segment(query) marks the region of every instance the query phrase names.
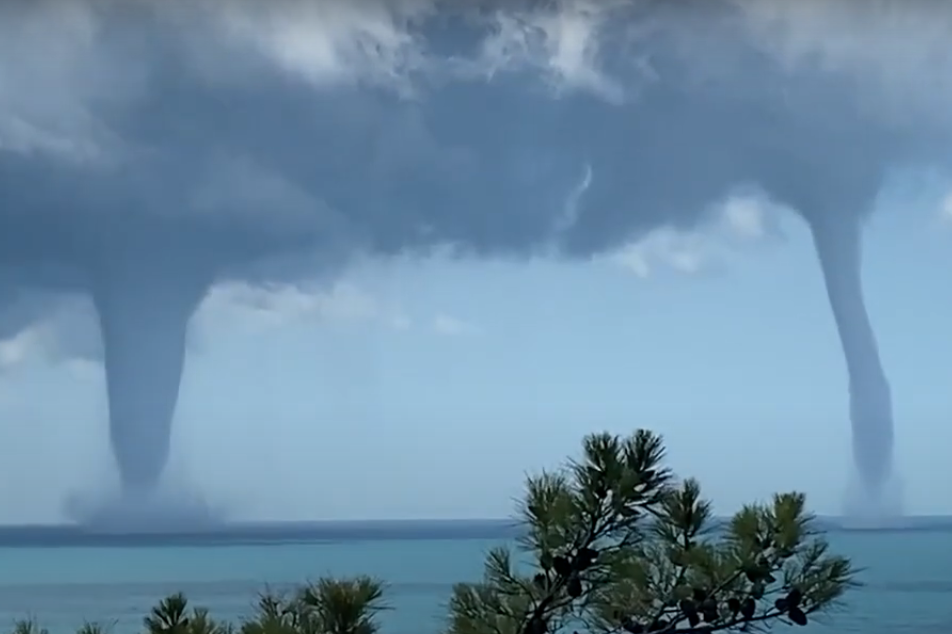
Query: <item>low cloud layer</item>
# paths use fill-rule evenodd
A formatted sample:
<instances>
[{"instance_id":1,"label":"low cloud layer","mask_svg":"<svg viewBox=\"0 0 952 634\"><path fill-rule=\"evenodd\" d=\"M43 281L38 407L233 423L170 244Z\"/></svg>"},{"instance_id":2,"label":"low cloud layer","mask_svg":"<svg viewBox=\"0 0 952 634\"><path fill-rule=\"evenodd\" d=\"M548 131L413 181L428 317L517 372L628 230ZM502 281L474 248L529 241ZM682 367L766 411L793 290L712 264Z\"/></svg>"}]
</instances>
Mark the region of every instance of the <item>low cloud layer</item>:
<instances>
[{"instance_id":1,"label":"low cloud layer","mask_svg":"<svg viewBox=\"0 0 952 634\"><path fill-rule=\"evenodd\" d=\"M739 256L756 255L761 249L773 247L784 239L783 223L791 215L790 211L780 208L761 196L749 193L737 193L718 206L718 211L709 221L693 228L680 230L666 227L651 231L641 238L607 256L607 259L643 279L666 270L682 275L700 275L722 271L735 263Z\"/></svg>"},{"instance_id":2,"label":"low cloud layer","mask_svg":"<svg viewBox=\"0 0 952 634\"><path fill-rule=\"evenodd\" d=\"M172 250L213 261L193 263L213 278L296 282L343 265L356 253L421 252L447 242L464 252L499 254L551 252L586 256L627 245L662 226L686 227L709 218L708 208L736 185L758 184L781 204L804 208L816 197L869 199L889 167L936 160L950 94L946 83L948 11L923 2L753 2L749 0L675 3L567 1L539 7L499 4L478 15L456 5L422 0L316 4L286 0L268 5L210 0L198 3L45 2L4 8L0 141L6 177L0 251L14 283L83 290L89 283L69 267L150 233ZM588 168L592 184L572 209L569 200ZM285 258L280 267L262 264L269 255ZM777 173L804 172L795 183ZM922 35L909 42L908 28Z\"/></svg>"}]
</instances>

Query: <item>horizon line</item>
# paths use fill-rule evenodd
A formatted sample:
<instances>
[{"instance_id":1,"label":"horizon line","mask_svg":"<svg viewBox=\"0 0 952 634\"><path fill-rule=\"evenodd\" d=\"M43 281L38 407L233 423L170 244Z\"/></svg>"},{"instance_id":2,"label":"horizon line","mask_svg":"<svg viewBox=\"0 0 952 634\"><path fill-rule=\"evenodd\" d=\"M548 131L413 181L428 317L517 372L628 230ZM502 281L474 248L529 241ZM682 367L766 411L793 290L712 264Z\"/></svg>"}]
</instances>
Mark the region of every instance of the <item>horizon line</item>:
<instances>
[{"instance_id":1,"label":"horizon line","mask_svg":"<svg viewBox=\"0 0 952 634\"><path fill-rule=\"evenodd\" d=\"M508 523L521 523L521 518L511 517L464 517L442 518L425 517L417 518L388 518L384 517L366 518L292 519L249 519L227 520L220 522L218 526L234 527L249 526L299 526L337 524L440 524L485 523L499 524ZM68 521L54 522L0 522L0 529L55 528L72 528L83 527L83 523ZM903 514L890 519L910 521L940 519L952 519L952 512L942 514ZM816 520L842 520L851 521L857 519L855 516L840 514L814 514ZM715 521L730 520L733 514L713 515Z\"/></svg>"}]
</instances>

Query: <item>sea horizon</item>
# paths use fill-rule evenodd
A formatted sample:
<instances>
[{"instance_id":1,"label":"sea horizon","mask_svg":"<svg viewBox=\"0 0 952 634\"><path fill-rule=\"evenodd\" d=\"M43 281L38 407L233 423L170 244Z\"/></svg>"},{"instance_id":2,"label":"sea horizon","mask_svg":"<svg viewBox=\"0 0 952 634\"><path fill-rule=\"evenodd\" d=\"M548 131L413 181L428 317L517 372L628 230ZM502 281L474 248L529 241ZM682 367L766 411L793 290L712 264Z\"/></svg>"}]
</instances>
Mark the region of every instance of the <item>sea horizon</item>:
<instances>
[{"instance_id":1,"label":"sea horizon","mask_svg":"<svg viewBox=\"0 0 952 634\"><path fill-rule=\"evenodd\" d=\"M0 524L0 547L165 546L195 545L200 546L309 542L408 540L510 539L519 534L521 524L517 517L503 518L375 519L352 520L348 519L273 521L228 521L210 525L190 525L151 527L147 525L130 526L88 525L73 522L18 524ZM916 531L952 531L952 515L909 515L892 518L880 523L865 522L847 516L817 515L817 527L831 533L857 531L899 532ZM727 522L728 516L715 517L715 523Z\"/></svg>"}]
</instances>

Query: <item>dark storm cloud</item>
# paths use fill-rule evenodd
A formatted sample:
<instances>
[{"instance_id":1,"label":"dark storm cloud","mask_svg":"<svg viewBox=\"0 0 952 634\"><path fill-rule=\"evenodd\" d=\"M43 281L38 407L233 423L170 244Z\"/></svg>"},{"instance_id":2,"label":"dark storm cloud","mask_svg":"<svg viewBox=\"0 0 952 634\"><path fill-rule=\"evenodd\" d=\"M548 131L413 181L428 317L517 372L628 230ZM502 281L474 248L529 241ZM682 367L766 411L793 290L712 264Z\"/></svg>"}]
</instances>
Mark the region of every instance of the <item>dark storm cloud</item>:
<instances>
[{"instance_id":1,"label":"dark storm cloud","mask_svg":"<svg viewBox=\"0 0 952 634\"><path fill-rule=\"evenodd\" d=\"M866 320L859 283L859 227L890 167L941 161L948 129L941 115L949 91L920 77L915 60L947 51L948 16L919 3L882 2L865 14L859 1L782 3L778 1L487 3L481 11L451 2L108 2L7 5L0 32L0 259L9 287L88 292L96 303L103 331L114 444L126 484L151 487L164 463L190 315L213 282L230 278L265 284L332 276L357 255L422 254L450 244L460 256L523 257L540 253L583 258L618 247L660 226L691 227L734 187L753 185L802 214L815 234L851 371L854 395L875 391L877 429L892 428L882 371L873 371L881 388L857 387L854 366L879 366L872 335L850 339ZM916 44L905 43L896 24L930 27ZM849 249L825 248L840 239Z\"/></svg>"},{"instance_id":2,"label":"dark storm cloud","mask_svg":"<svg viewBox=\"0 0 952 634\"><path fill-rule=\"evenodd\" d=\"M49 45L47 31L63 37L42 69L21 69L8 89L36 93L3 97L12 106L4 123L5 170L4 253L8 260L81 258L143 235L235 264L313 244L398 253L449 241L474 254L527 253L558 240L580 256L604 250L661 224L692 225L712 202L738 184L757 183L796 208L857 206L833 202L877 190L885 166L917 159L930 135L896 126L866 103L873 92L861 89L847 66L790 64L758 45L761 28L731 2L565 4L562 13L491 14L481 24L450 19L449 8L428 12L425 3L388 3L390 13L367 1L340 9L302 10L303 3L276 3L274 9L246 9L243 3L170 4L169 10L101 3L84 15L81 4L50 3L38 25L60 25L50 31L22 29L17 53ZM565 224L566 200L588 165L593 175L571 229L556 235ZM337 17L321 30L320 18Z\"/></svg>"}]
</instances>

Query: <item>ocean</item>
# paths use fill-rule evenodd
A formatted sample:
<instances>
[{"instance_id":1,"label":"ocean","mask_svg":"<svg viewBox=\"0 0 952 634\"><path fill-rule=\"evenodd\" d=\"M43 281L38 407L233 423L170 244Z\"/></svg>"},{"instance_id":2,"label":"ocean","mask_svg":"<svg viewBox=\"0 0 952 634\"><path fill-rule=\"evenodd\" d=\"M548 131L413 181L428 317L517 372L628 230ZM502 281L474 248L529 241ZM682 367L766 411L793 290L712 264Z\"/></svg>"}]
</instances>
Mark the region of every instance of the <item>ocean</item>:
<instances>
[{"instance_id":1,"label":"ocean","mask_svg":"<svg viewBox=\"0 0 952 634\"><path fill-rule=\"evenodd\" d=\"M208 607L215 617L237 619L249 613L258 592L268 586L279 589L324 575L370 574L385 579L389 585L388 600L392 609L382 614L382 634L439 634L445 622L447 602L453 582L478 579L486 550L511 538L511 530L500 525L469 527L452 529L342 529L309 536L303 532L283 535L157 539L122 538L118 536L77 539L54 537L19 539L0 537L0 633L17 619L32 617L52 634L71 634L86 621L106 624L115 634L141 632L142 618L157 600L174 591L183 590L194 605ZM860 578L866 586L851 592L843 609L821 622L797 630L811 634L857 633L872 634L950 634L952 626L952 528L864 531L833 530L828 536L835 551L852 557L864 570Z\"/></svg>"}]
</instances>

